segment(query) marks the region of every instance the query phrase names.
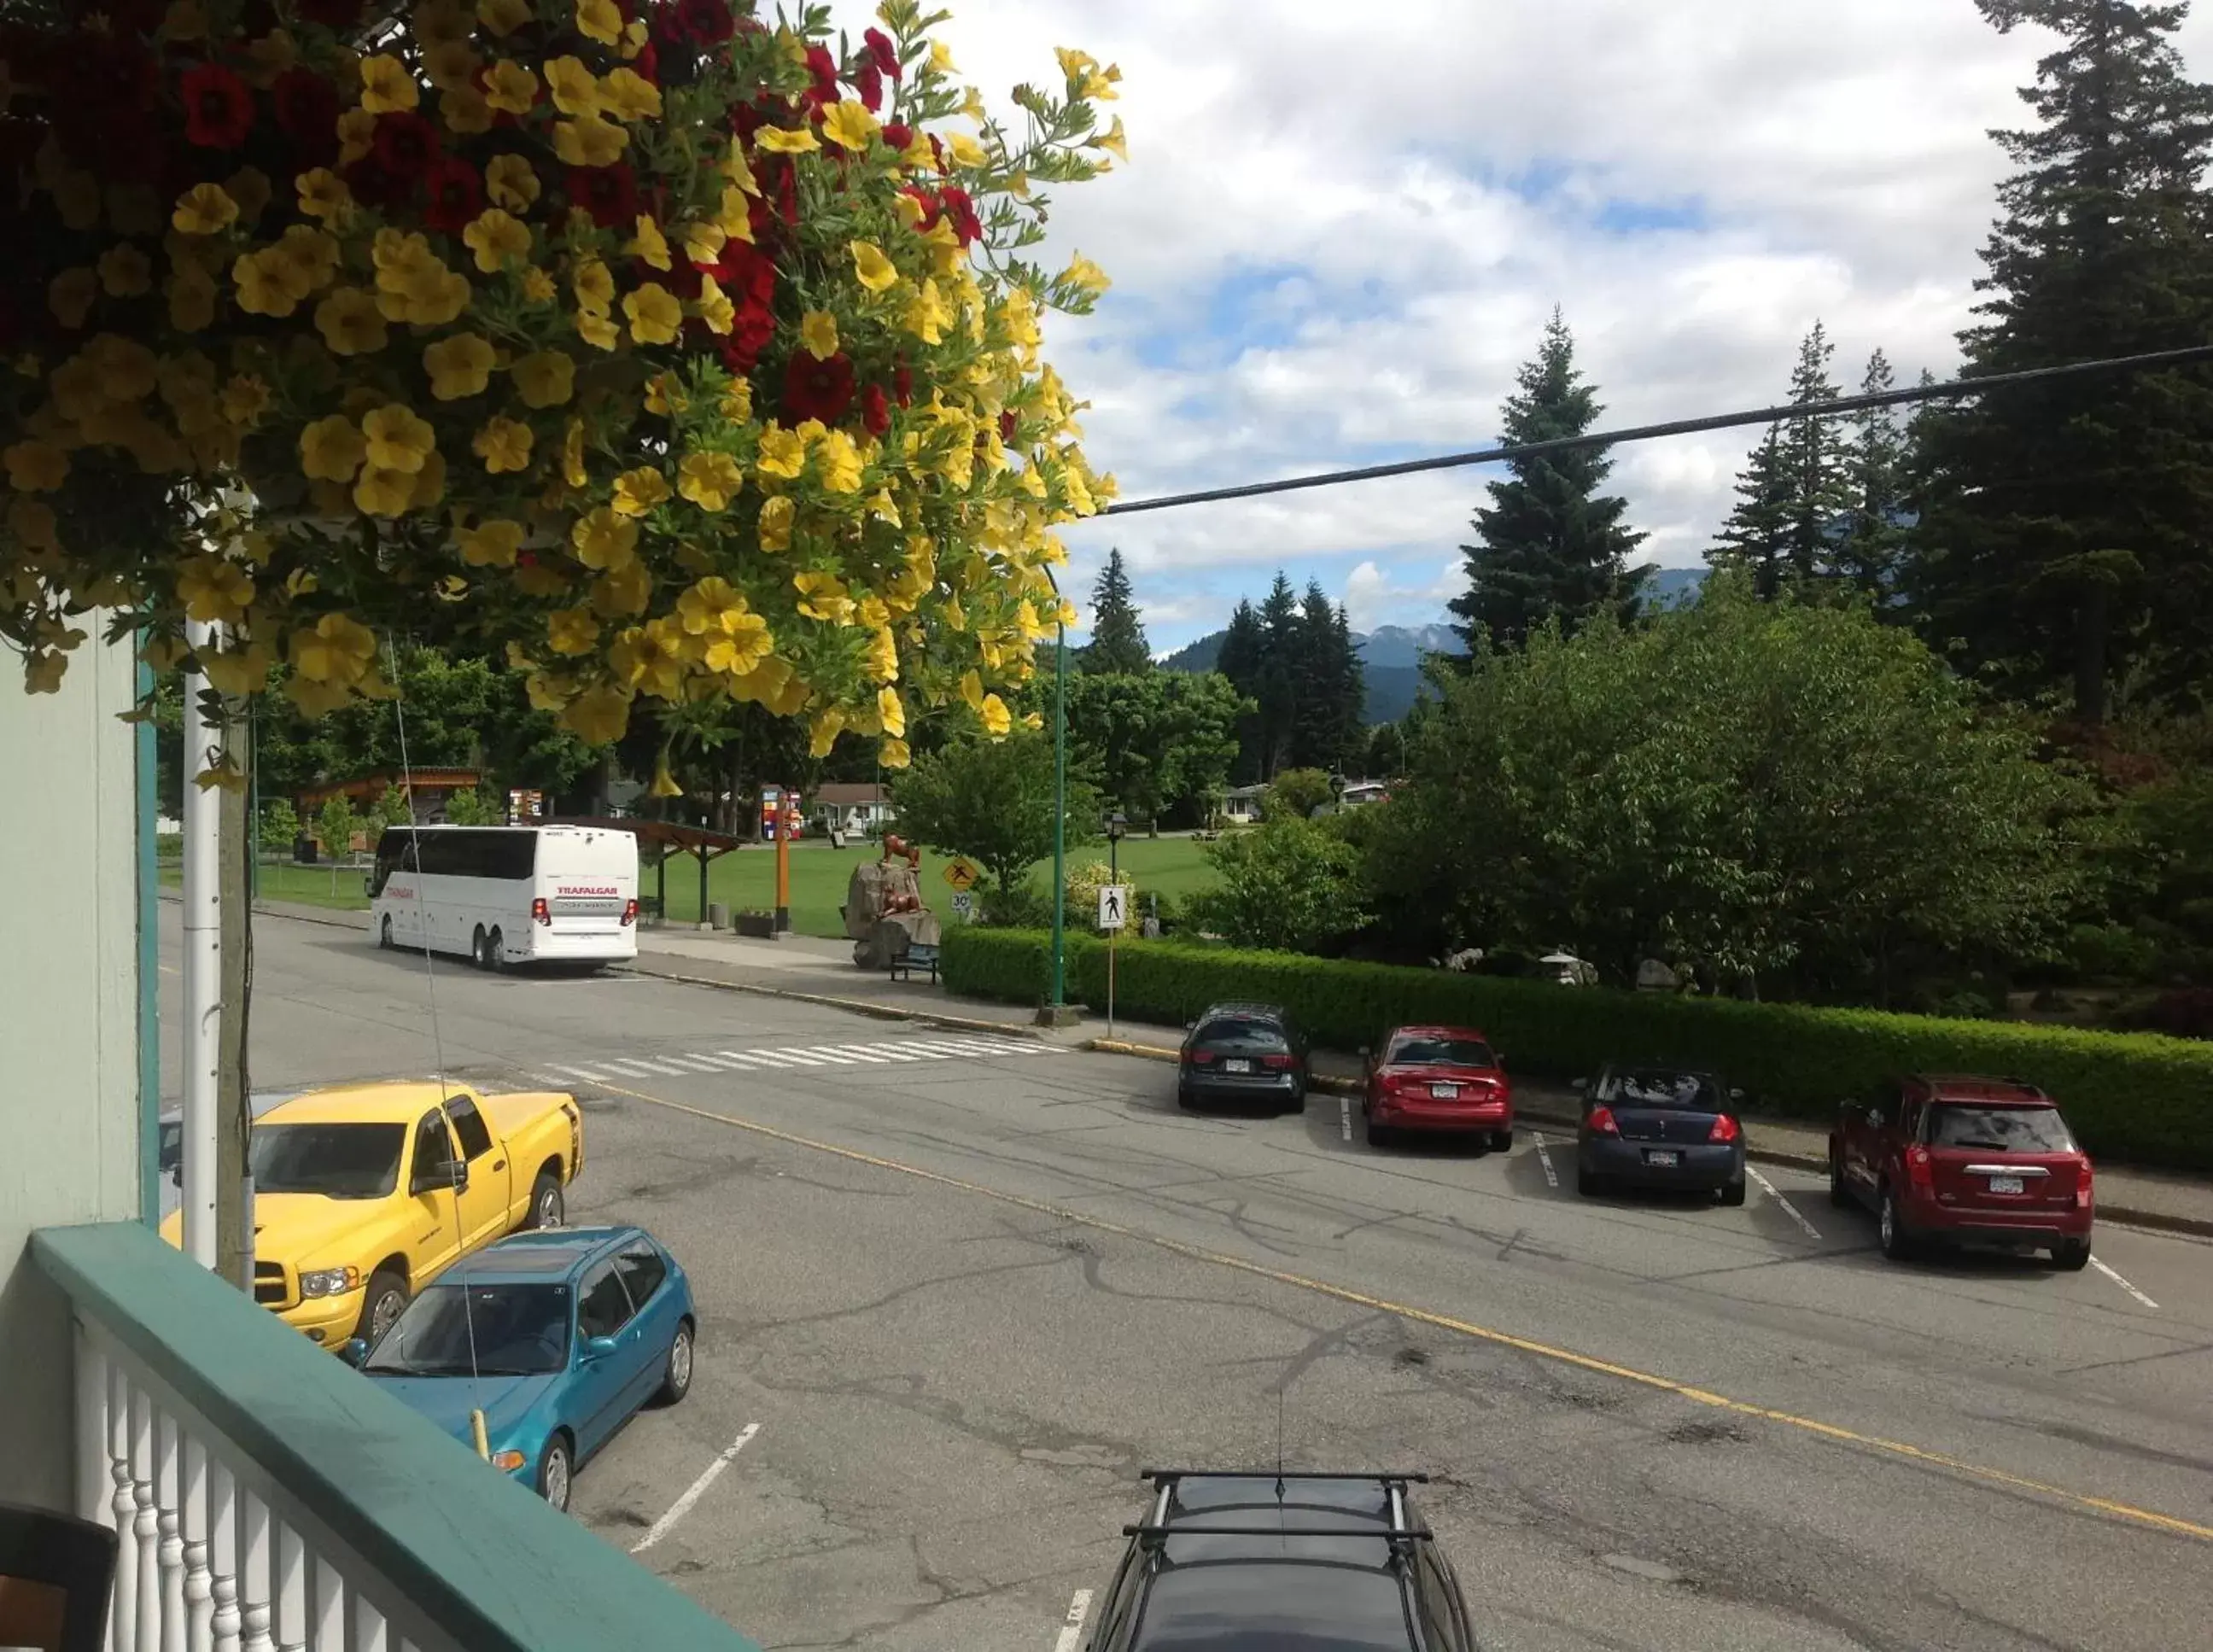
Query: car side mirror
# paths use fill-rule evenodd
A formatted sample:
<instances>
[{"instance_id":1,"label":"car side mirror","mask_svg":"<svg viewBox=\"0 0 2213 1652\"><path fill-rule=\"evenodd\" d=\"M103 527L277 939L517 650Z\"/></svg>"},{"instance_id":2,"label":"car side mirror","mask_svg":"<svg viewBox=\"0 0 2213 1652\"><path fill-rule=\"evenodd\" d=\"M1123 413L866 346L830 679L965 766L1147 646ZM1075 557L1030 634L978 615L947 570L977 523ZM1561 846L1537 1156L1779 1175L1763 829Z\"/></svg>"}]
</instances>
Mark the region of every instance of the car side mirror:
<instances>
[{"instance_id":1,"label":"car side mirror","mask_svg":"<svg viewBox=\"0 0 2213 1652\"><path fill-rule=\"evenodd\" d=\"M1578 1093L1586 1092L1589 1087L1589 1080L1585 1077L1577 1077L1572 1081L1571 1088Z\"/></svg>"},{"instance_id":2,"label":"car side mirror","mask_svg":"<svg viewBox=\"0 0 2213 1652\"><path fill-rule=\"evenodd\" d=\"M450 1187L458 1192L466 1191L469 1185L469 1173L466 1161L449 1161L445 1164L417 1171L411 1182L411 1192L418 1195Z\"/></svg>"},{"instance_id":3,"label":"car side mirror","mask_svg":"<svg viewBox=\"0 0 2213 1652\"><path fill-rule=\"evenodd\" d=\"M1729 1091L1729 1096L1733 1101L1742 1101L1745 1098L1746 1093L1742 1088L1732 1087Z\"/></svg>"},{"instance_id":4,"label":"car side mirror","mask_svg":"<svg viewBox=\"0 0 2213 1652\"><path fill-rule=\"evenodd\" d=\"M336 1350L341 1361L351 1367L358 1368L368 1356L370 1345L367 1339L357 1337L349 1339Z\"/></svg>"},{"instance_id":5,"label":"car side mirror","mask_svg":"<svg viewBox=\"0 0 2213 1652\"><path fill-rule=\"evenodd\" d=\"M586 1363L595 1362L614 1354L618 1348L617 1339L612 1337L592 1337L586 1340L582 1351L582 1357Z\"/></svg>"}]
</instances>

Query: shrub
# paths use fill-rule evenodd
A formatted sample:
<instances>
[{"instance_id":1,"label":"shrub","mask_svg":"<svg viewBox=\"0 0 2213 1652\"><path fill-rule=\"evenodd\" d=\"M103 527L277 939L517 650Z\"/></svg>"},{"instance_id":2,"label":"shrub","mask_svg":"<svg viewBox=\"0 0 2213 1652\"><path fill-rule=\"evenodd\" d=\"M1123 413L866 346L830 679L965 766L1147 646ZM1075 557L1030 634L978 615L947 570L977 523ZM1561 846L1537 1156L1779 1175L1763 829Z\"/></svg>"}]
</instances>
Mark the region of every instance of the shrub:
<instances>
[{"instance_id":1,"label":"shrub","mask_svg":"<svg viewBox=\"0 0 2213 1652\"><path fill-rule=\"evenodd\" d=\"M1065 924L1070 929L1080 927L1088 931L1097 930L1099 891L1114 881L1131 889L1132 911L1143 910L1137 895L1137 881L1132 873L1122 872L1116 879L1106 861L1094 861L1067 869ZM1136 917L1130 915L1128 927L1136 928Z\"/></svg>"},{"instance_id":2,"label":"shrub","mask_svg":"<svg viewBox=\"0 0 2213 1652\"><path fill-rule=\"evenodd\" d=\"M1315 951L1358 930L1367 920L1358 852L1333 832L1302 819L1279 818L1210 846L1205 852L1217 875L1216 886L1192 895L1187 905L1190 920L1241 945L1300 951Z\"/></svg>"},{"instance_id":3,"label":"shrub","mask_svg":"<svg viewBox=\"0 0 2213 1652\"><path fill-rule=\"evenodd\" d=\"M988 883L979 889L978 922L984 925L999 928L1050 930L1052 915L1051 896L1026 883L1007 891Z\"/></svg>"},{"instance_id":4,"label":"shrub","mask_svg":"<svg viewBox=\"0 0 2213 1652\"><path fill-rule=\"evenodd\" d=\"M1319 767L1283 770L1273 777L1261 800L1261 818L1268 822L1285 819L1308 820L1315 809L1332 802L1333 795L1328 774Z\"/></svg>"},{"instance_id":5,"label":"shrub","mask_svg":"<svg viewBox=\"0 0 2213 1652\"><path fill-rule=\"evenodd\" d=\"M2131 1024L2141 1029L2184 1039L2213 1041L2213 988L2184 988L2163 993L2131 1018Z\"/></svg>"},{"instance_id":6,"label":"shrub","mask_svg":"<svg viewBox=\"0 0 2213 1652\"><path fill-rule=\"evenodd\" d=\"M2147 1164L2213 1169L2213 1049L2155 1033L2125 1033L1608 991L1163 942L1125 942L1117 958L1117 1013L1178 1026L1223 997L1282 1003L1321 1045L1351 1050L1395 1023L1433 1021L1481 1027L1518 1074L1559 1080L1585 1073L1609 1057L1680 1062L1719 1069L1764 1111L1820 1119L1884 1077L1911 1071L1980 1071L2022 1078L2049 1089L2092 1152ZM1023 1003L1042 1002L1050 966L1050 937L1032 933L968 931L948 938L943 972L951 990ZM1071 936L1066 951L1070 998L1102 1006L1106 990L1106 948L1094 939Z\"/></svg>"}]
</instances>

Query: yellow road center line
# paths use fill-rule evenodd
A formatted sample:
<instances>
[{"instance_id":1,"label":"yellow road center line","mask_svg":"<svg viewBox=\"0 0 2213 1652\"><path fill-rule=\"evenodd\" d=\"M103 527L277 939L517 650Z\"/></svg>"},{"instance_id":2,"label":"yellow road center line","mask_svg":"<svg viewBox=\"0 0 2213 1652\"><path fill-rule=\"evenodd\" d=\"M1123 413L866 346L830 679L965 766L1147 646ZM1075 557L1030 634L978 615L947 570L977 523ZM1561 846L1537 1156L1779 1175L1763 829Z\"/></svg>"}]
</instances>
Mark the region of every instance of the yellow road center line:
<instances>
[{"instance_id":1,"label":"yellow road center line","mask_svg":"<svg viewBox=\"0 0 2213 1652\"><path fill-rule=\"evenodd\" d=\"M1734 1399L1594 1356L1149 1232L1077 1210L859 1150L823 1142L768 1125L609 1084L600 1087L607 1092L747 1132L981 1197L1216 1265L1680 1397L1689 1401L2053 1500L2058 1503L2180 1536L2213 1542L2213 1527L2077 1491L1904 1442Z\"/></svg>"}]
</instances>

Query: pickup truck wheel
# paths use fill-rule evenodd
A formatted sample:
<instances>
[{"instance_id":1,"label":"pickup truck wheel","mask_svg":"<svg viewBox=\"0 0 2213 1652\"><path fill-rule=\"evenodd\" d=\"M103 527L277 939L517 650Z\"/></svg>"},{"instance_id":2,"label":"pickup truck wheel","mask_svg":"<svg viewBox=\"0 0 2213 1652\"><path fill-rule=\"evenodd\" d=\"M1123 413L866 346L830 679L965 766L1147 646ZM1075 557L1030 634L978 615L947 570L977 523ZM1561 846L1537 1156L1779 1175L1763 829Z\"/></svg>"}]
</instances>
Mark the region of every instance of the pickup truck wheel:
<instances>
[{"instance_id":1,"label":"pickup truck wheel","mask_svg":"<svg viewBox=\"0 0 2213 1652\"><path fill-rule=\"evenodd\" d=\"M1855 1202L1844 1177L1841 1155L1832 1144L1829 1155L1829 1200L1835 1208L1848 1208Z\"/></svg>"},{"instance_id":2,"label":"pickup truck wheel","mask_svg":"<svg viewBox=\"0 0 2213 1652\"><path fill-rule=\"evenodd\" d=\"M688 1392L693 1369L695 1333L692 1321L680 1320L673 1339L665 1362L663 1380L656 1395L657 1402L671 1406L680 1402Z\"/></svg>"},{"instance_id":3,"label":"pickup truck wheel","mask_svg":"<svg viewBox=\"0 0 2213 1652\"><path fill-rule=\"evenodd\" d=\"M1881 1248L1885 1257L1894 1261L1909 1259L1916 1253L1917 1247L1891 1188L1887 1184L1880 1192L1878 1216Z\"/></svg>"},{"instance_id":4,"label":"pickup truck wheel","mask_svg":"<svg viewBox=\"0 0 2213 1652\"><path fill-rule=\"evenodd\" d=\"M572 1467L570 1445L565 1436L557 1433L547 1442L542 1452L538 1468L538 1490L546 1503L556 1510L565 1512L569 1506Z\"/></svg>"},{"instance_id":5,"label":"pickup truck wheel","mask_svg":"<svg viewBox=\"0 0 2213 1652\"><path fill-rule=\"evenodd\" d=\"M357 1335L373 1344L392 1325L408 1304L409 1294L405 1283L399 1275L388 1270L381 1270L372 1276L366 1291Z\"/></svg>"},{"instance_id":6,"label":"pickup truck wheel","mask_svg":"<svg viewBox=\"0 0 2213 1652\"><path fill-rule=\"evenodd\" d=\"M381 918L379 931L379 945L381 949L391 950L394 946L392 917L387 914Z\"/></svg>"},{"instance_id":7,"label":"pickup truck wheel","mask_svg":"<svg viewBox=\"0 0 2213 1652\"><path fill-rule=\"evenodd\" d=\"M552 1171L541 1172L533 1186L527 1226L538 1229L557 1228L564 1225L565 1204L564 1191L558 1177Z\"/></svg>"}]
</instances>

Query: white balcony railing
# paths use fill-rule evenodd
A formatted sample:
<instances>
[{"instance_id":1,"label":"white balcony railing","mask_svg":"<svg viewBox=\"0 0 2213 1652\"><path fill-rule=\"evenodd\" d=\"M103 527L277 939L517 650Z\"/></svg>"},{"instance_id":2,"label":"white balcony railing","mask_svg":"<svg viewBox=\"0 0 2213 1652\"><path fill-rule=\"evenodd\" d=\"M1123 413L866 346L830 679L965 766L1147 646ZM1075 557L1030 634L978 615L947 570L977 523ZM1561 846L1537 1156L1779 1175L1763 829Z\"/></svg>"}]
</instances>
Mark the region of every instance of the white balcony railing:
<instances>
[{"instance_id":1,"label":"white balcony railing","mask_svg":"<svg viewBox=\"0 0 2213 1652\"><path fill-rule=\"evenodd\" d=\"M137 1224L41 1230L32 1241L35 1261L73 1304L79 1513L119 1532L119 1551L109 1625L109 1652L603 1652L625 1647L755 1652L749 1642L542 1502Z\"/></svg>"}]
</instances>

